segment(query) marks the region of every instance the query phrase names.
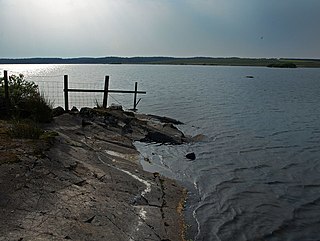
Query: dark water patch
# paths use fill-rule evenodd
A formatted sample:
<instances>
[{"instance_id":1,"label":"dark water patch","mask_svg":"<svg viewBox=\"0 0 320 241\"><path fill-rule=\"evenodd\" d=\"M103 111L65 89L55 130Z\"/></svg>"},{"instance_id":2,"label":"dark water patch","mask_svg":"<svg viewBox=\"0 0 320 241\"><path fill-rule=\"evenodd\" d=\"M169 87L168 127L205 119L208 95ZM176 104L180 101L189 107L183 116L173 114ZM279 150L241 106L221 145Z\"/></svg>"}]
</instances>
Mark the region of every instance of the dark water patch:
<instances>
[{"instance_id":1,"label":"dark water patch","mask_svg":"<svg viewBox=\"0 0 320 241\"><path fill-rule=\"evenodd\" d=\"M280 225L273 229L270 233L263 236L263 240L278 241L293 241L310 240L314 241L319 240L319 227L320 223L319 220L313 221L315 220L305 220L305 222L300 222L302 221L293 216L291 219L285 219Z\"/></svg>"},{"instance_id":2,"label":"dark water patch","mask_svg":"<svg viewBox=\"0 0 320 241\"><path fill-rule=\"evenodd\" d=\"M231 178L233 179L226 180L219 183L215 186L215 190L219 190L222 187L226 185L233 186L235 184L243 183L243 181L242 181L238 178Z\"/></svg>"},{"instance_id":3,"label":"dark water patch","mask_svg":"<svg viewBox=\"0 0 320 241\"><path fill-rule=\"evenodd\" d=\"M313 152L311 151L319 152L320 146L320 145L315 145L313 146L309 146L305 147L300 150L301 153L306 152Z\"/></svg>"},{"instance_id":4,"label":"dark water patch","mask_svg":"<svg viewBox=\"0 0 320 241\"><path fill-rule=\"evenodd\" d=\"M283 167L280 168L284 170L292 168L299 166L299 164L297 163L290 163L288 164Z\"/></svg>"},{"instance_id":5,"label":"dark water patch","mask_svg":"<svg viewBox=\"0 0 320 241\"><path fill-rule=\"evenodd\" d=\"M236 174L236 172L240 172L249 170L249 168L247 167L238 167L240 168L236 168L233 170Z\"/></svg>"},{"instance_id":6,"label":"dark water patch","mask_svg":"<svg viewBox=\"0 0 320 241\"><path fill-rule=\"evenodd\" d=\"M316 134L320 134L320 130L316 129L317 130L313 130L312 133L313 134L318 135Z\"/></svg>"},{"instance_id":7,"label":"dark water patch","mask_svg":"<svg viewBox=\"0 0 320 241\"><path fill-rule=\"evenodd\" d=\"M311 189L316 188L320 188L320 184L303 184L301 185L297 185L297 187L300 187L305 189L309 188L313 188Z\"/></svg>"},{"instance_id":8,"label":"dark water patch","mask_svg":"<svg viewBox=\"0 0 320 241\"><path fill-rule=\"evenodd\" d=\"M297 148L300 146L298 145L281 145L277 146L269 146L265 147L265 150L269 150L280 149L284 149Z\"/></svg>"},{"instance_id":9,"label":"dark water patch","mask_svg":"<svg viewBox=\"0 0 320 241\"><path fill-rule=\"evenodd\" d=\"M278 209L276 208L281 208L281 205L276 204L272 203L262 203L264 204L260 204L256 206L256 209L270 210L270 208L274 208Z\"/></svg>"},{"instance_id":10,"label":"dark water patch","mask_svg":"<svg viewBox=\"0 0 320 241\"><path fill-rule=\"evenodd\" d=\"M265 168L269 168L272 167L266 164L260 164L260 165L248 167L242 167L236 168L232 171L236 172L234 173L238 172L252 170L257 170Z\"/></svg>"},{"instance_id":11,"label":"dark water patch","mask_svg":"<svg viewBox=\"0 0 320 241\"><path fill-rule=\"evenodd\" d=\"M292 133L299 131L302 131L300 130L285 130L281 131L278 131L271 134L270 136L276 136L285 134Z\"/></svg>"},{"instance_id":12,"label":"dark water patch","mask_svg":"<svg viewBox=\"0 0 320 241\"><path fill-rule=\"evenodd\" d=\"M270 182L265 182L265 184L270 185L277 185L288 184L286 182L280 181L268 181Z\"/></svg>"},{"instance_id":13,"label":"dark water patch","mask_svg":"<svg viewBox=\"0 0 320 241\"><path fill-rule=\"evenodd\" d=\"M259 152L265 149L264 147L259 147L258 148L254 148L243 150L238 151L241 153Z\"/></svg>"}]
</instances>

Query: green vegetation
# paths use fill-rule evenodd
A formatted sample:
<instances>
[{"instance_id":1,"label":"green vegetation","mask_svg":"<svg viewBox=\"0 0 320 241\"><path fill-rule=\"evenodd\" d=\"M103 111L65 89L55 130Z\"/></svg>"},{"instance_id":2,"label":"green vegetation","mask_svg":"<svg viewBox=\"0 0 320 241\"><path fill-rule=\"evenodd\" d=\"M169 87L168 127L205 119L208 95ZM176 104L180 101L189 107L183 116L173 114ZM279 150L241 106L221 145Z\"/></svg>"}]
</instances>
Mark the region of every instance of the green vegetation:
<instances>
[{"instance_id":1,"label":"green vegetation","mask_svg":"<svg viewBox=\"0 0 320 241\"><path fill-rule=\"evenodd\" d=\"M19 119L25 119L25 118L33 120L33 121L43 123L52 121L52 104L39 92L38 87L34 82L29 82L25 80L23 75L20 74L19 76L15 75L11 75L8 80L9 96L9 109L4 112L7 115L2 117L13 117ZM5 93L4 80L2 77L0 80L0 108L4 110L6 109L5 102Z\"/></svg>"},{"instance_id":2,"label":"green vegetation","mask_svg":"<svg viewBox=\"0 0 320 241\"><path fill-rule=\"evenodd\" d=\"M44 132L39 126L39 123L46 123L52 121L52 104L39 92L38 87L34 82L29 82L25 80L23 75L12 75L8 77L9 106L6 105L5 87L4 78L0 78L0 101L1 117L5 119L12 119L11 128L9 128L8 134L13 138L39 139Z\"/></svg>"},{"instance_id":3,"label":"green vegetation","mask_svg":"<svg viewBox=\"0 0 320 241\"><path fill-rule=\"evenodd\" d=\"M29 120L13 120L12 125L12 126L9 130L8 134L13 138L24 139L39 139L39 138L44 132L37 124L36 122Z\"/></svg>"},{"instance_id":4,"label":"green vegetation","mask_svg":"<svg viewBox=\"0 0 320 241\"><path fill-rule=\"evenodd\" d=\"M282 63L274 63L267 65L267 67L271 67L282 68L297 68L296 64L288 62L284 62Z\"/></svg>"}]
</instances>

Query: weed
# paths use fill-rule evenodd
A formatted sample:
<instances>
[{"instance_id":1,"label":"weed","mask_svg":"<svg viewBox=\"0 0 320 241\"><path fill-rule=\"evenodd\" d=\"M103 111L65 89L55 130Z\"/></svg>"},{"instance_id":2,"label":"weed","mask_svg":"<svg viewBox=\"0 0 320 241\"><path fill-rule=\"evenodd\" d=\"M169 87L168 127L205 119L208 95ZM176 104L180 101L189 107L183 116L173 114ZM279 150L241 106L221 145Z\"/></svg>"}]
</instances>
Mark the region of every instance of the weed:
<instances>
[{"instance_id":1,"label":"weed","mask_svg":"<svg viewBox=\"0 0 320 241\"><path fill-rule=\"evenodd\" d=\"M40 128L38 126L34 121L30 120L13 120L12 122L12 126L9 130L9 133L8 133L12 138L25 139L39 139L39 138L43 133L44 131Z\"/></svg>"}]
</instances>

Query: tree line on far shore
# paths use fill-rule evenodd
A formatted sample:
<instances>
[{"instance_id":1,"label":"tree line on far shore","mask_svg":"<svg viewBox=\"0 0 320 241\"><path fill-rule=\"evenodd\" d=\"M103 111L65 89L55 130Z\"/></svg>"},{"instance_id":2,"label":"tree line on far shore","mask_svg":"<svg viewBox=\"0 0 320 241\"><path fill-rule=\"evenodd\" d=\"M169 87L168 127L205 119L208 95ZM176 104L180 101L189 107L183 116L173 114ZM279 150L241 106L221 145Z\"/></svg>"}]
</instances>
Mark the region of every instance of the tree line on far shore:
<instances>
[{"instance_id":1,"label":"tree line on far shore","mask_svg":"<svg viewBox=\"0 0 320 241\"><path fill-rule=\"evenodd\" d=\"M230 57L224 58L202 57L176 58L178 57L114 57L103 57L93 58L89 57L71 58L24 58L16 59L4 58L0 59L0 64L142 64L177 65L204 65L237 66L258 66L279 67L284 68L307 67L320 67L320 59L299 59L277 58L246 58Z\"/></svg>"}]
</instances>

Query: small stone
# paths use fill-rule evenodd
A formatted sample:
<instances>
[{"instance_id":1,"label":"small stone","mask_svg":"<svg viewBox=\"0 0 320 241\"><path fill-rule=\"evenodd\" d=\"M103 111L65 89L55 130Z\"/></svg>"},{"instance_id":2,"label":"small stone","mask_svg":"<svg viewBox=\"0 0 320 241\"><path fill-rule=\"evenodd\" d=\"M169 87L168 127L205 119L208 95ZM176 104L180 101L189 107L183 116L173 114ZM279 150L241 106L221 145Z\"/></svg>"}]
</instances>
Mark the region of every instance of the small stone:
<instances>
[{"instance_id":1,"label":"small stone","mask_svg":"<svg viewBox=\"0 0 320 241\"><path fill-rule=\"evenodd\" d=\"M196 157L194 152L190 153L189 152L186 156L186 158L187 158L191 160L195 160L196 158Z\"/></svg>"}]
</instances>

